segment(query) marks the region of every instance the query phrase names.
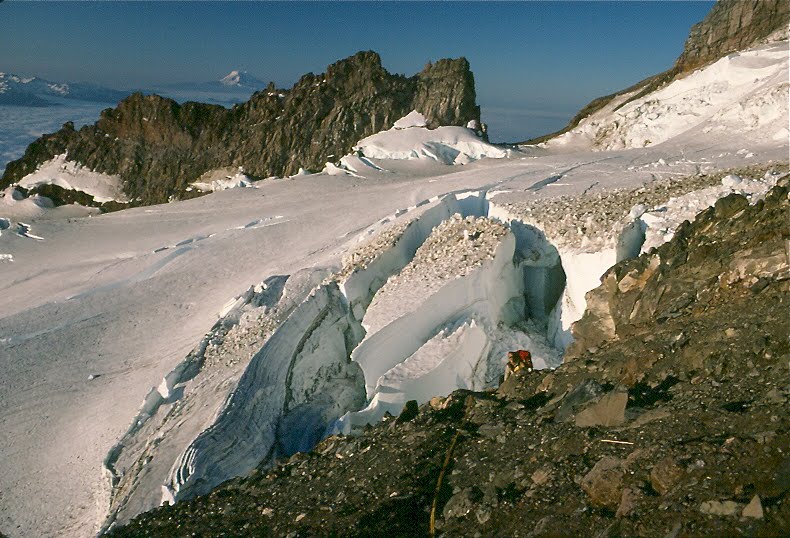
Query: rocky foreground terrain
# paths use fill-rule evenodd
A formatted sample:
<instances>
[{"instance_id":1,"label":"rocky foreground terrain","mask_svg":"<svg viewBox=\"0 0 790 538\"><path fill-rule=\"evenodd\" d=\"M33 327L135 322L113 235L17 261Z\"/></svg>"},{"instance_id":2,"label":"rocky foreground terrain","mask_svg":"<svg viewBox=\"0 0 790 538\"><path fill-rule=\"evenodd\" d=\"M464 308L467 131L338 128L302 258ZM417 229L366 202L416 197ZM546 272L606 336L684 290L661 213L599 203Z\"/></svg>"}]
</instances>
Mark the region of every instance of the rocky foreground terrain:
<instances>
[{"instance_id":1,"label":"rocky foreground terrain","mask_svg":"<svg viewBox=\"0 0 790 538\"><path fill-rule=\"evenodd\" d=\"M763 200L751 205L741 195L731 194L697 216L693 223L684 223L671 241L635 259L620 262L604 275L601 286L588 295L589 311L574 327L575 341L561 368L514 375L494 392L459 391L421 406L407 405L400 417L392 417L354 437L330 436L309 453L299 453L276 465L230 481L208 495L143 514L127 526L111 530L113 536L520 536L784 536L790 523L787 495L790 484L788 417L790 293L790 182L786 176Z\"/></svg>"}]
</instances>

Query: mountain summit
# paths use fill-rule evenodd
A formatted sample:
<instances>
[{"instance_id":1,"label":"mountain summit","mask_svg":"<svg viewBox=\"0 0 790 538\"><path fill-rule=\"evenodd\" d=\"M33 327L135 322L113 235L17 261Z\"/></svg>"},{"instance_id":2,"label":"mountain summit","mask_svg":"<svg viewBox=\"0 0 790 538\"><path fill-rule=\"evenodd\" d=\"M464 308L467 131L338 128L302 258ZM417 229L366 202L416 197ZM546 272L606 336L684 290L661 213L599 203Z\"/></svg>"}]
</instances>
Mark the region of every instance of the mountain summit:
<instances>
[{"instance_id":1,"label":"mountain summit","mask_svg":"<svg viewBox=\"0 0 790 538\"><path fill-rule=\"evenodd\" d=\"M256 93L246 102L229 109L220 106L191 102L181 104L161 96L136 93L120 102L116 108L105 110L96 124L76 130L68 124L54 134L43 136L29 146L23 158L8 164L0 186L10 185L36 170L41 164L65 153L73 161L98 172L120 176L131 198L139 198L143 204L160 203L183 193L188 186L204 174L218 169L243 167L246 173L259 177L295 174L300 168L320 170L331 156L348 154L357 141L388 128L412 110L422 112L431 128L443 125L465 126L471 122L481 125L472 72L466 58L440 60L427 65L421 72L411 77L389 73L382 65L380 56L372 51L363 51L329 66L323 75L306 74L289 90L273 88ZM227 78L245 81L245 74L232 72Z\"/></svg>"},{"instance_id":2,"label":"mountain summit","mask_svg":"<svg viewBox=\"0 0 790 538\"><path fill-rule=\"evenodd\" d=\"M225 87L238 88L248 88L256 90L266 87L266 83L244 71L236 70L232 70L232 71L220 79L219 83Z\"/></svg>"}]
</instances>

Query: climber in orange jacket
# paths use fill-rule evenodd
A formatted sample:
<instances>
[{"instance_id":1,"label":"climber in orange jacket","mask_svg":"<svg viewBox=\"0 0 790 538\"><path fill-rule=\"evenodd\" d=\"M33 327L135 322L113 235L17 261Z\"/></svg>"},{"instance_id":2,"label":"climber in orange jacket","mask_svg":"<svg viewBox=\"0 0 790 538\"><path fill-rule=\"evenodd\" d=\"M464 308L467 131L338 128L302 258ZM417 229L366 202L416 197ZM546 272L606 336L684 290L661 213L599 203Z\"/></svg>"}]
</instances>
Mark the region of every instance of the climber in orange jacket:
<instances>
[{"instance_id":1,"label":"climber in orange jacket","mask_svg":"<svg viewBox=\"0 0 790 538\"><path fill-rule=\"evenodd\" d=\"M518 350L514 351L508 352L508 360L505 371L505 380L515 373L523 370L530 373L533 369L531 354L528 350Z\"/></svg>"}]
</instances>

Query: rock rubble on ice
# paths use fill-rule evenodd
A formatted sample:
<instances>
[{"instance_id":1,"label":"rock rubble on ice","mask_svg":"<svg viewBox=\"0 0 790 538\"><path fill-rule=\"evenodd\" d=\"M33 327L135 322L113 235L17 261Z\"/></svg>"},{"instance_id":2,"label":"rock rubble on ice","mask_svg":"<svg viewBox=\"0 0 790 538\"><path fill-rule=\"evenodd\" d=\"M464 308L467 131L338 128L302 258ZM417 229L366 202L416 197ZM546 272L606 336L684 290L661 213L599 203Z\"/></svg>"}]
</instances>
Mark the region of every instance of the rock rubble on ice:
<instances>
[{"instance_id":1,"label":"rock rubble on ice","mask_svg":"<svg viewBox=\"0 0 790 538\"><path fill-rule=\"evenodd\" d=\"M336 277L356 319L361 321L370 302L376 293L389 278L402 270L414 257L417 250L431 234L435 227L455 214L483 214L483 199L479 196L470 196L461 201L454 195L447 195L436 203L423 206L414 210L415 215L403 222L397 222L378 232L373 238L357 247L343 258L343 267Z\"/></svg>"},{"instance_id":2,"label":"rock rubble on ice","mask_svg":"<svg viewBox=\"0 0 790 538\"><path fill-rule=\"evenodd\" d=\"M500 223L483 218L468 217L462 218L459 214L455 214L437 226L425 242L416 252L412 261L398 274L392 277L376 294L366 313L363 324L368 332L375 332L393 322L395 318L410 312L427 297L434 293L450 280L466 276L485 262L493 259L496 250L504 236L508 235L508 229Z\"/></svg>"},{"instance_id":3,"label":"rock rubble on ice","mask_svg":"<svg viewBox=\"0 0 790 538\"><path fill-rule=\"evenodd\" d=\"M776 176L770 176L767 180L762 178L754 179L745 179L733 174L729 174L722 179L720 185L708 187L690 192L681 196L671 198L664 203L654 207L640 216L645 232L645 239L641 247L641 252L646 252L663 244L673 237L676 229L685 221L693 221L695 216L705 208L713 206L719 199L734 193L744 195L752 204L762 198L777 182Z\"/></svg>"}]
</instances>

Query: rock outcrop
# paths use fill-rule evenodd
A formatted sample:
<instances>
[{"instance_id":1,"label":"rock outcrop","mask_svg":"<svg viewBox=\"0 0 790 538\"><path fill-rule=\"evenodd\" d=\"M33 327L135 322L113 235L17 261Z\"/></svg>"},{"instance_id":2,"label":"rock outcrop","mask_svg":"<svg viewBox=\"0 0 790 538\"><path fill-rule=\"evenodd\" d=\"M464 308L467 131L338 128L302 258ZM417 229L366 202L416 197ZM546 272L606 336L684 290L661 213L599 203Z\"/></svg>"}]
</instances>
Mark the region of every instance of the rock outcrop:
<instances>
[{"instance_id":1,"label":"rock outcrop","mask_svg":"<svg viewBox=\"0 0 790 538\"><path fill-rule=\"evenodd\" d=\"M759 200L753 208L744 196L733 194L721 199L712 207L700 213L693 223L684 222L676 232L674 239L640 257L619 263L602 276L602 285L589 293L587 298L588 308L581 320L573 326L574 342L566 353L566 360L571 360L588 349L594 348L611 339L622 339L636 336L645 337L654 330L654 325L689 314L697 315L708 306L709 299L723 289L746 289L756 294L771 283L790 279L790 268L787 249L790 236L785 223L788 218L787 188L777 188L764 200ZM689 335L682 334L677 342L680 347ZM666 278L671 272L673 279Z\"/></svg>"},{"instance_id":2,"label":"rock outcrop","mask_svg":"<svg viewBox=\"0 0 790 538\"><path fill-rule=\"evenodd\" d=\"M716 60L728 54L745 48L767 37L778 29L787 26L790 18L790 3L784 0L720 0L711 10L703 21L692 27L683 51L675 64L674 69L680 72L686 72Z\"/></svg>"},{"instance_id":3,"label":"rock outcrop","mask_svg":"<svg viewBox=\"0 0 790 538\"><path fill-rule=\"evenodd\" d=\"M565 133L576 127L584 119L604 107L617 97L629 93L635 93L627 100L620 104L618 108L630 102L656 90L691 71L715 61L733 52L747 48L782 28L786 28L790 22L790 3L784 0L719 0L710 11L703 21L692 26L683 51L671 69L652 76L616 93L596 98L578 112L562 130L523 142L527 144L537 144Z\"/></svg>"},{"instance_id":4,"label":"rock outcrop","mask_svg":"<svg viewBox=\"0 0 790 538\"><path fill-rule=\"evenodd\" d=\"M348 153L356 141L392 126L395 121L415 109L424 114L429 127L444 125L465 125L474 119L480 126L480 111L476 103L474 80L468 61L464 58L439 60L412 77L389 73L382 65L378 54L367 50L329 66L323 75L306 74L289 90L276 89L273 84L252 96L249 101L229 109L214 105L190 102L183 104L155 95L135 94L120 102L116 108L104 110L96 124L75 130L70 123L54 134L45 135L30 145L22 158L7 165L0 187L14 183L54 156L66 153L68 158L96 171L121 176L127 196L144 204L159 203L183 194L190 183L213 170L242 167L252 178L294 174L301 168L319 170L329 158Z\"/></svg>"}]
</instances>

